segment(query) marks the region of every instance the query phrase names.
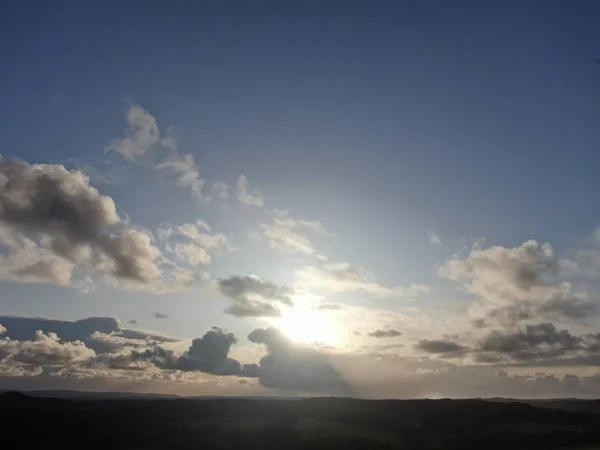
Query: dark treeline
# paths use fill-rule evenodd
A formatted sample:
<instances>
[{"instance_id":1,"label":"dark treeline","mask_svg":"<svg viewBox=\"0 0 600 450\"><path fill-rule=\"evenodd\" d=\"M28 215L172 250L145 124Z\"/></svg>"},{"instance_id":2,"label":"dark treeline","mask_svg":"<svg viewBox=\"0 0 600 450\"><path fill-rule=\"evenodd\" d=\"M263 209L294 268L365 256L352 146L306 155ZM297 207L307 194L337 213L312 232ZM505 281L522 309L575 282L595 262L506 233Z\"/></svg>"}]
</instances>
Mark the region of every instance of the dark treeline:
<instances>
[{"instance_id":1,"label":"dark treeline","mask_svg":"<svg viewBox=\"0 0 600 450\"><path fill-rule=\"evenodd\" d=\"M600 444L600 415L593 412L543 408L516 402L493 402L478 400L447 400L373 401L331 398L308 399L295 401L230 399L222 400L62 400L32 397L17 393L0 393L0 448L39 449L101 448L106 449L287 449L433 449L523 449L546 448L577 449Z\"/></svg>"}]
</instances>

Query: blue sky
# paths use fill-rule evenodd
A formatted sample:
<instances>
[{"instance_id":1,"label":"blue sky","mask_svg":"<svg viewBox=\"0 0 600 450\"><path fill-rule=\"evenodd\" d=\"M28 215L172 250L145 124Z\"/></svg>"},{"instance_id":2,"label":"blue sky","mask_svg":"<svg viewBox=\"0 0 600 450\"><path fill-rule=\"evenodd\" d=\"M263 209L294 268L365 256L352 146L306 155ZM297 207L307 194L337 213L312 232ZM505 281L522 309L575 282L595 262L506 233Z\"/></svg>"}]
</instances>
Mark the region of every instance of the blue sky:
<instances>
[{"instance_id":1,"label":"blue sky","mask_svg":"<svg viewBox=\"0 0 600 450\"><path fill-rule=\"evenodd\" d=\"M357 396L398 396L398 387L391 380L380 393L360 370L346 372L344 358L358 358L363 365L373 354L450 365L465 360L490 381L500 372L556 374L558 384L543 388L559 394L564 367L581 377L599 376L591 342L597 323L600 209L597 204L600 130L600 33L596 24L600 6L595 1L418 2L129 2L8 2L0 21L0 148L3 176L18 177L1 187L0 319L14 348L29 342L1 321L3 316L43 317L68 321L112 316L121 322L110 334L113 340L135 329L181 339L180 358L194 356L184 344L215 326L237 336L229 355L244 364L274 354L267 341L246 338L252 330L274 326L289 346L330 358ZM516 335L533 348L526 358L522 347L504 355L491 341ZM193 375L218 384L202 387L218 391L224 371L200 365ZM36 195L30 206L11 215L5 203L15 195ZM533 377L530 385L507 387L509 395L542 395ZM56 367L42 367L41 375L16 377L21 382L42 385ZM562 342L551 337L565 329L578 341L577 347L556 349ZM83 203L64 189L81 173ZM182 363L166 368L147 360L148 368L191 376ZM274 395L259 375L243 386ZM74 209L58 220L52 207L63 200ZM50 174L57 192L41 189L40 173ZM476 391L457 391L448 379L446 396L476 395ZM118 220L110 220L111 211L97 195L114 200ZM87 374L101 388L117 381ZM95 225L88 204L103 210ZM140 380L140 390L166 389ZM592 377L577 395L593 392ZM12 369L25 367L15 350ZM396 375L401 369L390 364L383 372ZM68 253L56 250L68 236ZM63 323L41 331L61 333ZM551 361L548 351L572 363ZM436 395L426 389L404 395ZM183 229L203 235L194 241ZM375 337L377 330L401 333ZM82 371L77 360L68 369Z\"/></svg>"}]
</instances>

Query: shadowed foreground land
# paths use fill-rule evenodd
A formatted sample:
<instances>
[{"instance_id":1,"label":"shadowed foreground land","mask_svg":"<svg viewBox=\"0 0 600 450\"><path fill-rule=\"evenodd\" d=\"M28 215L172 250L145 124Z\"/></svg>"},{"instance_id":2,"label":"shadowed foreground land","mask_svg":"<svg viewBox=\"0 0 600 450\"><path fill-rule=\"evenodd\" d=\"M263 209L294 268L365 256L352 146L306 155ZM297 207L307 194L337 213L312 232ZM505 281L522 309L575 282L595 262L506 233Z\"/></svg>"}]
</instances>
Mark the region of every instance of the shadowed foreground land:
<instances>
[{"instance_id":1,"label":"shadowed foreground land","mask_svg":"<svg viewBox=\"0 0 600 450\"><path fill-rule=\"evenodd\" d=\"M181 399L69 400L33 397L12 392L0 394L0 448L39 449L93 448L114 449L328 449L332 448L361 449L403 448L410 449L522 449L545 448L576 449L600 449L600 402L540 402L533 406L525 403L472 400L445 400L375 401L329 398L290 400L263 400L231 399L205 400Z\"/></svg>"}]
</instances>

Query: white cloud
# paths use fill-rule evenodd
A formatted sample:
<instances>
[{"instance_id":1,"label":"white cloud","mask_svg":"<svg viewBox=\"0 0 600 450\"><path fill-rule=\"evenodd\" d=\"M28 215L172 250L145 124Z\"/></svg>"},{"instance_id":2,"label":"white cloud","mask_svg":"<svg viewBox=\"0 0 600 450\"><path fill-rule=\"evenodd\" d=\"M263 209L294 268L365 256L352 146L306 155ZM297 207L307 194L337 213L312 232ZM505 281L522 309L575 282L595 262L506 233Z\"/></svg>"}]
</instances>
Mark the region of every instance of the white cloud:
<instances>
[{"instance_id":1,"label":"white cloud","mask_svg":"<svg viewBox=\"0 0 600 450\"><path fill-rule=\"evenodd\" d=\"M59 365L86 360L95 357L95 352L87 347L82 341L62 342L55 333L50 333L46 334L41 331L37 331L34 340L28 341L15 341L9 338L0 339L0 353L3 362L14 361L18 363L34 365Z\"/></svg>"},{"instance_id":2,"label":"white cloud","mask_svg":"<svg viewBox=\"0 0 600 450\"><path fill-rule=\"evenodd\" d=\"M125 138L112 140L106 150L113 150L119 153L128 160L134 162L138 162L146 157L148 152L152 146L159 142L160 138L160 134L156 119L139 105L132 105L127 112L126 116L127 126L125 130Z\"/></svg>"},{"instance_id":3,"label":"white cloud","mask_svg":"<svg viewBox=\"0 0 600 450\"><path fill-rule=\"evenodd\" d=\"M438 271L439 275L462 284L467 291L477 296L479 301L471 308L471 313L474 318L480 320L487 319L508 324L531 319L540 315L572 319L583 318L595 309L585 288L576 289L570 282L561 279L561 264L550 244L539 245L536 241L530 240L517 247L511 248L496 246L485 249L475 248L464 258L456 257L449 260Z\"/></svg>"},{"instance_id":4,"label":"white cloud","mask_svg":"<svg viewBox=\"0 0 600 450\"><path fill-rule=\"evenodd\" d=\"M156 165L156 169L160 171L164 171L174 176L180 186L188 189L193 197L199 199L203 199L203 190L205 185L205 181L201 176L199 169L192 154L186 154L182 155L176 152L172 152L170 156L164 161Z\"/></svg>"},{"instance_id":5,"label":"white cloud","mask_svg":"<svg viewBox=\"0 0 600 450\"><path fill-rule=\"evenodd\" d=\"M214 182L210 190L209 195L210 199L223 200L229 198L229 187L226 183L220 182Z\"/></svg>"},{"instance_id":6,"label":"white cloud","mask_svg":"<svg viewBox=\"0 0 600 450\"><path fill-rule=\"evenodd\" d=\"M211 255L223 255L237 250L230 240L226 235L219 233L213 233L211 229L206 222L200 220L195 223L187 223L177 226L167 223L160 226L157 233L160 241L164 243L167 251L176 255L179 259L184 261L193 266L197 266L210 264L212 258Z\"/></svg>"},{"instance_id":7,"label":"white cloud","mask_svg":"<svg viewBox=\"0 0 600 450\"><path fill-rule=\"evenodd\" d=\"M310 237L314 235L321 235L327 233L321 222L295 219L286 211L276 211L272 223L262 223L259 228L259 232L250 232L249 236L256 239L265 240L272 249L292 253L300 253L308 255L315 254L316 251Z\"/></svg>"},{"instance_id":8,"label":"white cloud","mask_svg":"<svg viewBox=\"0 0 600 450\"><path fill-rule=\"evenodd\" d=\"M416 295L427 291L427 287L423 285L413 285L407 290L401 287L388 287L381 284L377 281L373 274L361 268L352 266L348 263L323 263L318 265L308 266L296 271L296 280L299 286L307 288L318 288L335 292L362 291L382 297L405 297L408 295Z\"/></svg>"},{"instance_id":9,"label":"white cloud","mask_svg":"<svg viewBox=\"0 0 600 450\"><path fill-rule=\"evenodd\" d=\"M430 231L428 234L429 238L428 239L429 243L433 245L440 245L442 244L442 240L438 233L437 233L434 231Z\"/></svg>"},{"instance_id":10,"label":"white cloud","mask_svg":"<svg viewBox=\"0 0 600 450\"><path fill-rule=\"evenodd\" d=\"M236 197L239 202L246 205L251 206L263 206L265 201L265 197L257 190L253 188L252 192L249 191L247 178L243 175L240 175L237 182L236 189Z\"/></svg>"}]
</instances>

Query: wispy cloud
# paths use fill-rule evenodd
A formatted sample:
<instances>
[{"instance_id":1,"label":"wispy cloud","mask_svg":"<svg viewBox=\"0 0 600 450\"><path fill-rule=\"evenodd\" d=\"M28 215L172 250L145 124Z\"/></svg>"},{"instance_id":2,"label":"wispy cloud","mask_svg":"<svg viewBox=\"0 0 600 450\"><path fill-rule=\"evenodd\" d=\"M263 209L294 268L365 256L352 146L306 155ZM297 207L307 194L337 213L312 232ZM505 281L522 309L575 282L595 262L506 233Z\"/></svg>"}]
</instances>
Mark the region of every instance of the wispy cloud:
<instances>
[{"instance_id":1,"label":"wispy cloud","mask_svg":"<svg viewBox=\"0 0 600 450\"><path fill-rule=\"evenodd\" d=\"M243 175L240 175L237 181L236 188L236 197L239 202L245 205L252 206L263 206L265 202L265 197L256 189L249 190L247 178Z\"/></svg>"},{"instance_id":2,"label":"wispy cloud","mask_svg":"<svg viewBox=\"0 0 600 450\"><path fill-rule=\"evenodd\" d=\"M160 141L160 134L156 119L139 105L132 105L128 110L126 114L127 127L125 130L125 137L112 140L107 148L110 151L115 151L120 154L126 159L133 162L138 162L146 157L151 148Z\"/></svg>"},{"instance_id":3,"label":"wispy cloud","mask_svg":"<svg viewBox=\"0 0 600 450\"><path fill-rule=\"evenodd\" d=\"M249 236L254 239L266 241L271 249L292 253L299 253L309 255L315 254L316 250L311 238L316 235L323 235L327 233L322 223L318 221L310 221L293 218L288 212L275 210L274 213L275 217L271 223L263 223L259 226L259 230L250 232Z\"/></svg>"}]
</instances>

